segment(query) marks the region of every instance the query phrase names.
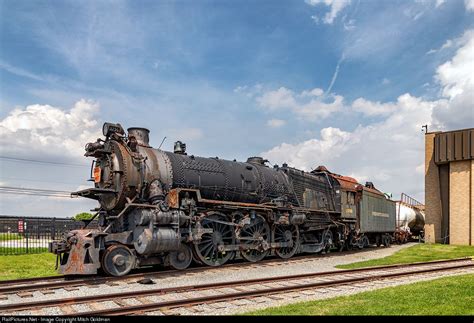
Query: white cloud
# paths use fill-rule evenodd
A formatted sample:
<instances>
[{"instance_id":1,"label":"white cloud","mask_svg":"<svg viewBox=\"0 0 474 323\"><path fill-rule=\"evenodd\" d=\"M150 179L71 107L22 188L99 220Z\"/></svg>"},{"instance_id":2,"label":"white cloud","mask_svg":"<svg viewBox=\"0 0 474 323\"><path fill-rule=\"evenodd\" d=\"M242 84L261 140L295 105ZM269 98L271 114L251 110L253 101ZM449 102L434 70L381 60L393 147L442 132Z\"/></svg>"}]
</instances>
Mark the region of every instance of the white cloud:
<instances>
[{"instance_id":1,"label":"white cloud","mask_svg":"<svg viewBox=\"0 0 474 323\"><path fill-rule=\"evenodd\" d=\"M474 0L465 0L465 6L467 11L469 11L474 12Z\"/></svg>"},{"instance_id":2,"label":"white cloud","mask_svg":"<svg viewBox=\"0 0 474 323\"><path fill-rule=\"evenodd\" d=\"M338 62L334 73L331 79L330 86L329 84L327 91L326 89L326 93L330 93L334 85L338 75L341 63L342 63L345 58L345 54L343 53L340 58Z\"/></svg>"},{"instance_id":3,"label":"white cloud","mask_svg":"<svg viewBox=\"0 0 474 323\"><path fill-rule=\"evenodd\" d=\"M425 172L425 166L424 162L422 163L415 168L416 173L421 174L423 174L424 176Z\"/></svg>"},{"instance_id":4,"label":"white cloud","mask_svg":"<svg viewBox=\"0 0 474 323\"><path fill-rule=\"evenodd\" d=\"M306 0L306 3L312 6L316 6L322 4L326 5L326 6L330 7L330 11L324 16L323 21L326 24L332 24L339 13L346 7L350 5L351 1L352 0ZM310 17L317 22L319 22L319 17L315 16Z\"/></svg>"},{"instance_id":5,"label":"white cloud","mask_svg":"<svg viewBox=\"0 0 474 323\"><path fill-rule=\"evenodd\" d=\"M353 176L362 182L366 180L374 181L375 185L385 191L396 192L405 192L422 198L423 182L421 175L414 174L414 170L423 158L423 149L424 139L420 129L422 125L429 122L432 111L438 102L425 102L421 99L405 94L398 98L397 102L392 104L397 113L392 113L384 121L364 126L358 126L354 131L349 132L336 128L330 127L322 129L319 138L310 139L300 143L292 144L284 143L261 154L274 163L281 163L286 162L295 167L306 170L310 170L320 165L324 165L334 172ZM366 103L376 105L381 103L375 103L365 100Z\"/></svg>"},{"instance_id":6,"label":"white cloud","mask_svg":"<svg viewBox=\"0 0 474 323\"><path fill-rule=\"evenodd\" d=\"M387 85L391 83L390 79L384 78L382 81L382 85Z\"/></svg>"},{"instance_id":7,"label":"white cloud","mask_svg":"<svg viewBox=\"0 0 474 323\"><path fill-rule=\"evenodd\" d=\"M331 95L323 96L323 89L317 88L297 94L291 90L281 86L278 90L270 91L264 93L256 99L260 106L271 112L278 110L288 110L294 113L298 117L310 121L315 121L326 118L335 112L340 111L343 107L343 97L341 96L329 94Z\"/></svg>"},{"instance_id":8,"label":"white cloud","mask_svg":"<svg viewBox=\"0 0 474 323\"><path fill-rule=\"evenodd\" d=\"M278 128L283 126L287 123L286 122L285 120L277 119L271 119L267 121L267 126L274 128Z\"/></svg>"},{"instance_id":9,"label":"white cloud","mask_svg":"<svg viewBox=\"0 0 474 323\"><path fill-rule=\"evenodd\" d=\"M46 82L47 80L46 78L32 73L23 69L13 66L4 62L0 62L0 69L2 69L10 73L14 74L18 76L29 78L38 81Z\"/></svg>"},{"instance_id":10,"label":"white cloud","mask_svg":"<svg viewBox=\"0 0 474 323\"><path fill-rule=\"evenodd\" d=\"M301 93L301 96L304 97L316 96L316 97L320 96L324 94L324 90L323 90L319 88L315 88L315 89L308 91L306 91L306 90Z\"/></svg>"},{"instance_id":11,"label":"white cloud","mask_svg":"<svg viewBox=\"0 0 474 323\"><path fill-rule=\"evenodd\" d=\"M262 106L270 110L275 110L285 108L291 108L297 105L294 95L293 91L290 90L284 87L280 87L277 91L270 91L265 93L260 97L257 98L257 102Z\"/></svg>"},{"instance_id":12,"label":"white cloud","mask_svg":"<svg viewBox=\"0 0 474 323\"><path fill-rule=\"evenodd\" d=\"M253 86L245 85L241 86L237 86L233 91L235 93L239 94L243 94L250 98L252 98L262 92L263 86L262 84L257 84Z\"/></svg>"},{"instance_id":13,"label":"white cloud","mask_svg":"<svg viewBox=\"0 0 474 323\"><path fill-rule=\"evenodd\" d=\"M0 121L0 136L1 150L3 154L10 154L16 156L23 156L39 154L66 157L78 157L83 156L85 144L89 142L94 141L101 136L100 130L100 126L97 121L96 116L99 111L99 104L82 99L76 103L73 108L68 111L48 105L39 105L41 104L30 105L24 108L17 108L11 111L4 119Z\"/></svg>"},{"instance_id":14,"label":"white cloud","mask_svg":"<svg viewBox=\"0 0 474 323\"><path fill-rule=\"evenodd\" d=\"M459 47L451 60L446 62L437 68L436 74L435 78L442 87L442 94L447 100L446 105L440 107L433 112L433 119L440 127L449 128L457 128L472 127L474 124L474 30L467 30L463 35L455 41Z\"/></svg>"},{"instance_id":15,"label":"white cloud","mask_svg":"<svg viewBox=\"0 0 474 323\"><path fill-rule=\"evenodd\" d=\"M311 121L315 121L329 117L330 115L343 109L344 106L343 101L343 97L338 95L330 95L332 101L326 103L319 99L313 99L307 103L297 107L293 110L296 115L303 119Z\"/></svg>"},{"instance_id":16,"label":"white cloud","mask_svg":"<svg viewBox=\"0 0 474 323\"><path fill-rule=\"evenodd\" d=\"M474 125L474 49L474 32L469 30L452 43L458 47L451 59L439 66L434 77L441 88L440 98L430 101L407 93L399 96L395 102L376 102L361 98L354 100L351 105L352 110L368 116L378 116L383 117L382 121L366 125L360 125L351 132L332 127L322 129L318 137L294 144L284 143L262 153L262 156L276 163L286 162L295 167L309 171L320 165L324 165L335 172L352 176L363 182L367 180L374 181L375 185L385 192L406 193L423 201L424 166L419 162L424 160L424 137L421 131L421 126L427 124L430 130L450 130L470 127Z\"/></svg>"},{"instance_id":17,"label":"white cloud","mask_svg":"<svg viewBox=\"0 0 474 323\"><path fill-rule=\"evenodd\" d=\"M397 105L392 103L386 103L374 102L367 100L363 98L359 98L352 102L352 109L363 114L367 116L375 116L379 115L382 116L386 116L392 113L397 109Z\"/></svg>"},{"instance_id":18,"label":"white cloud","mask_svg":"<svg viewBox=\"0 0 474 323\"><path fill-rule=\"evenodd\" d=\"M332 158L336 159L346 150L348 141L352 140L353 138L350 133L334 128L323 128L320 133L321 139L312 139L296 144L291 144L283 143L262 154L266 158L270 160L274 163L281 163L286 162L295 167L301 169L308 171L317 167L321 163L327 162ZM334 150L334 147L340 147L341 149Z\"/></svg>"},{"instance_id":19,"label":"white cloud","mask_svg":"<svg viewBox=\"0 0 474 323\"><path fill-rule=\"evenodd\" d=\"M466 87L466 91L448 100L445 100L445 104L438 106L433 112L433 123L437 125L437 127L447 129L456 129L469 128L474 126L474 87L471 86L469 90Z\"/></svg>"},{"instance_id":20,"label":"white cloud","mask_svg":"<svg viewBox=\"0 0 474 323\"><path fill-rule=\"evenodd\" d=\"M436 2L435 7L437 8L444 4L446 1L447 0L436 0Z\"/></svg>"},{"instance_id":21,"label":"white cloud","mask_svg":"<svg viewBox=\"0 0 474 323\"><path fill-rule=\"evenodd\" d=\"M465 90L474 88L474 30L467 30L464 34L458 41L462 46L458 49L454 57L437 68L436 79L443 85L443 96L453 97L460 94Z\"/></svg>"},{"instance_id":22,"label":"white cloud","mask_svg":"<svg viewBox=\"0 0 474 323\"><path fill-rule=\"evenodd\" d=\"M442 50L449 48L453 46L453 42L452 40L448 40L438 49L433 49L429 50L426 54L428 55L433 54Z\"/></svg>"},{"instance_id":23,"label":"white cloud","mask_svg":"<svg viewBox=\"0 0 474 323\"><path fill-rule=\"evenodd\" d=\"M353 19L351 19L347 22L344 21L343 26L346 31L350 31L355 29L356 28L355 24L355 20Z\"/></svg>"}]
</instances>

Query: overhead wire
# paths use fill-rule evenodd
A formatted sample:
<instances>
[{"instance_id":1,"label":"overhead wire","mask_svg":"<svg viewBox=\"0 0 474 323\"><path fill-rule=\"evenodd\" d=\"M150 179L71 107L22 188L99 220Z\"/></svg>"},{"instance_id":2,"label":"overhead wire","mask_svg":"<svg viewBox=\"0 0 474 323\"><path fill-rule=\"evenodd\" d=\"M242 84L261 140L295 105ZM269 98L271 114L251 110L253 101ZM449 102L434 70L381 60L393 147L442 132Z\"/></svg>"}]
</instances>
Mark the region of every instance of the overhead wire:
<instances>
[{"instance_id":1,"label":"overhead wire","mask_svg":"<svg viewBox=\"0 0 474 323\"><path fill-rule=\"evenodd\" d=\"M27 195L36 196L58 197L63 198L71 198L69 191L55 190L32 188L27 188L11 186L0 186L0 193L5 194ZM7 156L0 156L0 159L10 162L19 162L34 163L38 164L60 166L81 167L85 167L89 168L90 166L85 164L81 164L60 162L41 160L24 158ZM23 179L27 181L47 182L54 183L51 181L45 181L29 179ZM60 184L73 184L71 183L64 183L64 182ZM6 176L5 179L9 179Z\"/></svg>"},{"instance_id":2,"label":"overhead wire","mask_svg":"<svg viewBox=\"0 0 474 323\"><path fill-rule=\"evenodd\" d=\"M1 159L8 161L14 161L25 162L41 164L48 164L60 166L64 166L83 167L90 167L90 165L84 164L68 163L51 161L39 160L23 158L14 157L6 156L0 156L0 160Z\"/></svg>"},{"instance_id":3,"label":"overhead wire","mask_svg":"<svg viewBox=\"0 0 474 323\"><path fill-rule=\"evenodd\" d=\"M70 192L68 191L52 190L47 189L27 188L8 186L0 186L0 193L7 194L25 195L42 196L57 197L66 198L71 198Z\"/></svg>"}]
</instances>

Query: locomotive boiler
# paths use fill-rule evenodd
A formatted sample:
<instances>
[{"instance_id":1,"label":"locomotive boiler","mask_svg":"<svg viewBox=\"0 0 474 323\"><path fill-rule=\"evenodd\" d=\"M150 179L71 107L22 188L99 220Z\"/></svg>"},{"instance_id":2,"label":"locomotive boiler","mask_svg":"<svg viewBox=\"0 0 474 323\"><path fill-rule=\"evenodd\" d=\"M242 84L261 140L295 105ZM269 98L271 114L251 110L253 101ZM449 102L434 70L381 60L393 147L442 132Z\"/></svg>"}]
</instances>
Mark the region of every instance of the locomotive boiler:
<instances>
[{"instance_id":1,"label":"locomotive boiler","mask_svg":"<svg viewBox=\"0 0 474 323\"><path fill-rule=\"evenodd\" d=\"M85 156L94 158L91 169L91 178L95 187L72 193L72 195L98 200L99 206L95 215L98 219L98 227L71 231L63 239L50 243L50 251L58 255L59 271L64 275L85 274L96 274L99 270L114 276L125 275L135 268L159 264L185 270L193 261L210 266L219 266L236 257L255 263L271 254L287 259L298 253L315 253L338 249L363 248L372 243L390 245L390 236L395 229L395 204L370 183L362 185L353 179L332 173L322 166L311 172L305 172L286 165L269 167L262 157L251 157L245 162L232 161L216 158L205 158L187 154L185 144L176 141L173 153L153 148L149 144L149 130L142 128L129 128L126 134L120 124L105 123L103 127L104 139L100 138L95 142L87 144Z\"/></svg>"}]
</instances>

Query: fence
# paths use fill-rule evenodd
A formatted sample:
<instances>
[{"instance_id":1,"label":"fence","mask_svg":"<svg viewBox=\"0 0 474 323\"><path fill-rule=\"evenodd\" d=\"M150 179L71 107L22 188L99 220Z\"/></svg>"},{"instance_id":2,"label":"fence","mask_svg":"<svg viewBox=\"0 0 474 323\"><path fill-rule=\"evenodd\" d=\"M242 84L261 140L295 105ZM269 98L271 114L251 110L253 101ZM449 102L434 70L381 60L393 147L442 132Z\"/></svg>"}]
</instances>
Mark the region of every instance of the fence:
<instances>
[{"instance_id":1,"label":"fence","mask_svg":"<svg viewBox=\"0 0 474 323\"><path fill-rule=\"evenodd\" d=\"M37 253L46 252L48 247L49 242L61 238L64 233L74 229L80 229L86 224L82 221L77 221L70 219L60 218L36 217L0 216L0 255L7 255ZM88 227L97 227L97 222L93 221Z\"/></svg>"}]
</instances>

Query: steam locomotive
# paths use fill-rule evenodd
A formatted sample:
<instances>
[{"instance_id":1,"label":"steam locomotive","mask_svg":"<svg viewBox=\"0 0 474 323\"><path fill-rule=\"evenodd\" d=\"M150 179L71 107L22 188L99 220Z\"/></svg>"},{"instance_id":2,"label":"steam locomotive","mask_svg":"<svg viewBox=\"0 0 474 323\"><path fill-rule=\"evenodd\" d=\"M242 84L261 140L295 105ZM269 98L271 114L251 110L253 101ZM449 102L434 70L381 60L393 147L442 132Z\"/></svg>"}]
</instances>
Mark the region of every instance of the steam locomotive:
<instances>
[{"instance_id":1,"label":"steam locomotive","mask_svg":"<svg viewBox=\"0 0 474 323\"><path fill-rule=\"evenodd\" d=\"M389 246L396 223L395 203L368 182L363 186L352 178L332 173L322 165L309 173L286 165L269 167L262 157L251 157L245 162L232 161L216 158L205 158L187 154L185 143L175 142L174 153L152 148L149 144L149 130L142 128L129 128L126 134L120 124L104 123L103 128L104 139L87 144L85 156L95 158L91 167L91 178L95 187L71 193L74 196L96 199L99 203L96 214L98 227L70 231L62 239L50 243L49 250L58 256L59 272L65 275L96 274L101 271L114 276L125 275L135 268L161 264L184 270L194 261L209 266L219 266L234 258L241 258L256 263L271 254L286 259L298 253L318 253L344 249L363 248L373 244Z\"/></svg>"}]
</instances>

